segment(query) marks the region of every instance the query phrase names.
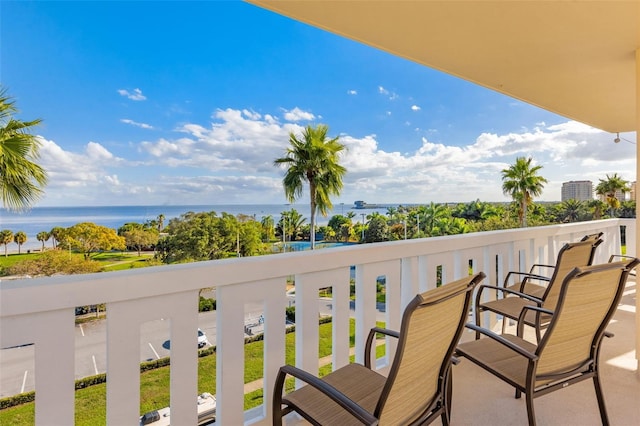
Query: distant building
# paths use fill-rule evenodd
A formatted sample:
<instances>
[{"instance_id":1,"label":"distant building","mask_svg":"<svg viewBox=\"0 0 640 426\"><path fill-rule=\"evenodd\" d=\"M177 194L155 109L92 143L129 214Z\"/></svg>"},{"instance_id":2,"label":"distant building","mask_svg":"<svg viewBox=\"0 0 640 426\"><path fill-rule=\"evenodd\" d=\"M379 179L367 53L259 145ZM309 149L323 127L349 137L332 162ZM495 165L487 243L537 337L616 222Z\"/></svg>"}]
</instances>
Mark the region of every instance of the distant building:
<instances>
[{"instance_id":1,"label":"distant building","mask_svg":"<svg viewBox=\"0 0 640 426\"><path fill-rule=\"evenodd\" d=\"M593 199L593 185L591 181L586 180L582 181L574 181L564 182L562 186L561 197L562 202L566 201L570 199L574 199L580 201L589 201Z\"/></svg>"},{"instance_id":2,"label":"distant building","mask_svg":"<svg viewBox=\"0 0 640 426\"><path fill-rule=\"evenodd\" d=\"M636 201L636 183L635 181L630 184L631 191L630 189L630 200L632 201Z\"/></svg>"}]
</instances>

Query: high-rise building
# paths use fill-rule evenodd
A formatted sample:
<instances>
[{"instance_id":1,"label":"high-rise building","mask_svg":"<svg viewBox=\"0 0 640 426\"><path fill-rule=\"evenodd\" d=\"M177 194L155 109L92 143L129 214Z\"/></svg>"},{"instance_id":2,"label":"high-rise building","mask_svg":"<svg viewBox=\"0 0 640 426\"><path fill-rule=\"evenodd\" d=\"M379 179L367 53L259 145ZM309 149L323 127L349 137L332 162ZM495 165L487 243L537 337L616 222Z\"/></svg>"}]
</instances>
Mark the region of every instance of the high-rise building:
<instances>
[{"instance_id":1,"label":"high-rise building","mask_svg":"<svg viewBox=\"0 0 640 426\"><path fill-rule=\"evenodd\" d=\"M580 201L588 201L593 199L593 186L592 182L587 180L581 181L574 181L564 182L562 186L561 199L562 203L563 202L570 199L574 199Z\"/></svg>"}]
</instances>

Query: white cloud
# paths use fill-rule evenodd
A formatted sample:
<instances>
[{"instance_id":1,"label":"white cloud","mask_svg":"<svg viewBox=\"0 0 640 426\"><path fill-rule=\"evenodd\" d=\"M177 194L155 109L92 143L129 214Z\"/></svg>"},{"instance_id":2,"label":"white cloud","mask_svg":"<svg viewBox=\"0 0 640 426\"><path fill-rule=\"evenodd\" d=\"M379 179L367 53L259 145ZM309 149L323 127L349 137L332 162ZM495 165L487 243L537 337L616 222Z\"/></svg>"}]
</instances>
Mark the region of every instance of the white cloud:
<instances>
[{"instance_id":1,"label":"white cloud","mask_svg":"<svg viewBox=\"0 0 640 426\"><path fill-rule=\"evenodd\" d=\"M134 163L117 156L100 143L89 142L78 152L66 151L52 141L43 140L41 159L50 176L47 200L65 200L66 205L81 203L86 197L105 204L149 204L169 202L175 204L276 203L285 202L282 186L283 169L274 166L273 160L284 155L291 132L298 134L304 129L296 123L280 122L271 115L245 110L225 109L214 112L210 123L184 123L178 127L176 138L166 137L139 143L136 154L144 158ZM389 141L382 141L374 134L362 136L341 134L340 139L347 149L342 155L341 162L348 170L341 198L345 203L357 199L388 203L466 202L478 199L489 201L507 201L501 190L501 170L512 164L517 156L530 156L542 166L541 175L549 180L540 199L551 201L559 200L562 181L590 178L595 183L607 173L617 172L626 180L635 180L635 145L627 143L614 144L611 135L575 122L566 122L533 130L502 134L482 133L471 144L456 146L422 137L408 153L382 147Z\"/></svg>"},{"instance_id":2,"label":"white cloud","mask_svg":"<svg viewBox=\"0 0 640 426\"><path fill-rule=\"evenodd\" d=\"M421 109L420 107L416 105L412 105L411 108L414 111L420 111Z\"/></svg>"},{"instance_id":3,"label":"white cloud","mask_svg":"<svg viewBox=\"0 0 640 426\"><path fill-rule=\"evenodd\" d=\"M296 106L293 110L285 111L284 116L285 120L294 122L301 121L310 121L315 118L314 114L310 113L311 112L304 111L297 107Z\"/></svg>"},{"instance_id":4,"label":"white cloud","mask_svg":"<svg viewBox=\"0 0 640 426\"><path fill-rule=\"evenodd\" d=\"M137 88L135 88L132 93L125 89L119 89L117 92L122 96L126 97L131 100L138 101L142 101L148 99L143 95L141 90Z\"/></svg>"},{"instance_id":5,"label":"white cloud","mask_svg":"<svg viewBox=\"0 0 640 426\"><path fill-rule=\"evenodd\" d=\"M399 95L394 92L392 92L382 86L378 86L378 93L387 96L391 100L395 100L399 98Z\"/></svg>"},{"instance_id":6,"label":"white cloud","mask_svg":"<svg viewBox=\"0 0 640 426\"><path fill-rule=\"evenodd\" d=\"M133 125L131 126L139 127L145 129L153 129L153 126L150 125L145 123L136 122L132 120L128 119L121 119L120 121L123 123Z\"/></svg>"},{"instance_id":7,"label":"white cloud","mask_svg":"<svg viewBox=\"0 0 640 426\"><path fill-rule=\"evenodd\" d=\"M347 94L352 95L357 95L358 93L357 91L352 89L353 90L349 90L348 89Z\"/></svg>"}]
</instances>

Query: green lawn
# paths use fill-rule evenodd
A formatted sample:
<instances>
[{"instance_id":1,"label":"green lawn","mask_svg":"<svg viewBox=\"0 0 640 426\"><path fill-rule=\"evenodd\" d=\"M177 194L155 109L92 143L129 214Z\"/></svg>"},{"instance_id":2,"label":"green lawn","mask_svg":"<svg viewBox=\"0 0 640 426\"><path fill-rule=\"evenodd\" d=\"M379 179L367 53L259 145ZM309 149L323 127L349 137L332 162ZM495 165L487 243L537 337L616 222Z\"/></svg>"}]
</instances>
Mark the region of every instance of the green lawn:
<instances>
[{"instance_id":1,"label":"green lawn","mask_svg":"<svg viewBox=\"0 0 640 426\"><path fill-rule=\"evenodd\" d=\"M170 401L169 388L170 366L141 373L140 408L140 414L168 406ZM76 406L75 421L76 425L106 425L106 384L100 384L76 391ZM245 384L262 378L263 366L262 358L264 341L257 341L245 345ZM0 425L31 425L35 424L34 409L34 403L28 403L0 411ZM198 393L206 392L215 393L216 385L215 375L216 369L216 354L199 358L198 373ZM319 358L331 354L331 323L326 323L319 326ZM286 363L295 364L295 333L287 333L286 338ZM262 404L263 398L263 390L258 390L245 395L245 410ZM355 332L355 323L353 318L350 322L350 333L352 343ZM321 368L321 375L327 374L331 369L330 365ZM378 356L383 356L385 347L378 346L377 351ZM293 388L292 379L287 385L288 390ZM377 326L384 327L380 322Z\"/></svg>"}]
</instances>

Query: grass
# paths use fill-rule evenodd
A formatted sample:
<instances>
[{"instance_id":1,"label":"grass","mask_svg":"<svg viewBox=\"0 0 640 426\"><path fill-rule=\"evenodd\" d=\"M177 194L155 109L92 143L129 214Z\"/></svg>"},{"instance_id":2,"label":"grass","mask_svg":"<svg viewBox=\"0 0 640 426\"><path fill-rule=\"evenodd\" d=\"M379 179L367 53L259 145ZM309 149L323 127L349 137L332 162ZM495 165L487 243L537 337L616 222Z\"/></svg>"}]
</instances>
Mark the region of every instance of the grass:
<instances>
[{"instance_id":1,"label":"grass","mask_svg":"<svg viewBox=\"0 0 640 426\"><path fill-rule=\"evenodd\" d=\"M170 366L141 373L140 406L140 414L168 406L170 402ZM100 384L76 391L76 402L75 425L106 425L106 384ZM263 374L263 357L264 341L258 341L245 345L245 384L260 379ZM33 425L35 421L35 403L28 403L22 405L0 410L0 425ZM216 355L199 358L198 371L198 393L207 392L214 393L216 388ZM332 323L326 323L319 326L319 357L327 356L331 354ZM255 407L263 403L263 390L259 389L245 395L244 402L245 410ZM286 363L295 364L295 333L287 333L286 338ZM350 319L350 339L353 345L355 330L355 321ZM331 364L321 367L320 375L327 375L331 370ZM376 350L378 357L384 355L384 347L378 346ZM287 390L293 390L293 379L287 382ZM384 327L384 323L377 323L379 327Z\"/></svg>"}]
</instances>

